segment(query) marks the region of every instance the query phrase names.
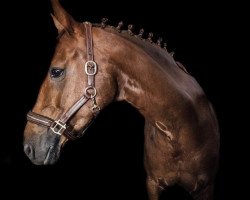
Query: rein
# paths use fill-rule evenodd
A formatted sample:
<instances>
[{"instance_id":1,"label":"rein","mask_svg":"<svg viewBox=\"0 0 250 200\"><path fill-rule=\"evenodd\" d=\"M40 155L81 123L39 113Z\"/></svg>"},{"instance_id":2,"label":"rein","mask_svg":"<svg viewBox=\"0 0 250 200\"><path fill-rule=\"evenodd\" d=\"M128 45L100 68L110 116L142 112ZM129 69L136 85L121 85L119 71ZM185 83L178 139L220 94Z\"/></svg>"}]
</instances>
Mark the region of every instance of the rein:
<instances>
[{"instance_id":1,"label":"rein","mask_svg":"<svg viewBox=\"0 0 250 200\"><path fill-rule=\"evenodd\" d=\"M74 140L79 138L83 135L76 135L73 130L72 126L68 123L72 116L74 116L80 108L86 104L91 99L93 103L91 110L94 114L100 111L100 107L97 105L96 100L97 91L95 87L95 76L97 73L98 67L94 60L93 47L92 28L92 24L88 22L85 22L84 25L85 26L86 38L87 61L84 66L85 72L88 79L87 83L87 87L85 88L84 93L79 100L75 103L63 114L56 120L50 118L31 111L29 111L27 115L27 119L29 122L37 124L37 125L49 128L52 132L58 135L64 135L69 139Z\"/></svg>"}]
</instances>

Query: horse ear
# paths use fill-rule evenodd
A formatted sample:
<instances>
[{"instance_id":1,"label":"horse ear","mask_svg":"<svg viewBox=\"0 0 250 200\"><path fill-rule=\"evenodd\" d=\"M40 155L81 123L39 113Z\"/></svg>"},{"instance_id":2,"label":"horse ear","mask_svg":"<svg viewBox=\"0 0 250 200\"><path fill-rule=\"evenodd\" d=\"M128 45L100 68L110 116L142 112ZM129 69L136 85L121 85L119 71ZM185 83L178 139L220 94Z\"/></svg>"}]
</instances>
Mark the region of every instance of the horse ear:
<instances>
[{"instance_id":1,"label":"horse ear","mask_svg":"<svg viewBox=\"0 0 250 200\"><path fill-rule=\"evenodd\" d=\"M58 31L58 33L59 33L65 29L64 27L57 19L52 13L51 16L54 22L54 24L56 27Z\"/></svg>"},{"instance_id":2,"label":"horse ear","mask_svg":"<svg viewBox=\"0 0 250 200\"><path fill-rule=\"evenodd\" d=\"M52 7L53 9L54 15L52 15L53 20L55 25L58 30L58 32L61 32L63 29L68 31L69 32L73 32L75 27L76 25L77 27L77 23L73 18L73 17L67 13L61 5L60 6L59 0L51 0Z\"/></svg>"}]
</instances>

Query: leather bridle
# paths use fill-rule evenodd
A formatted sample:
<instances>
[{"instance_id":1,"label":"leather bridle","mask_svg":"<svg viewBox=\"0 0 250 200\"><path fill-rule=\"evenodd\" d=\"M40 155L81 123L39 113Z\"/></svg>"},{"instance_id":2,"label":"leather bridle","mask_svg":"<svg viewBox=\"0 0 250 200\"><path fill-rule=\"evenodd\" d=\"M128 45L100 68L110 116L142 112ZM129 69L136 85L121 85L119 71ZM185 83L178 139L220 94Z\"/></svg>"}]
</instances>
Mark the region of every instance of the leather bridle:
<instances>
[{"instance_id":1,"label":"leather bridle","mask_svg":"<svg viewBox=\"0 0 250 200\"><path fill-rule=\"evenodd\" d=\"M65 135L69 139L74 140L79 138L83 135L75 134L71 125L68 123L72 116L76 114L79 109L83 106L90 100L94 103L91 109L94 114L98 113L100 111L100 107L97 105L96 100L97 91L95 87L95 76L97 73L98 67L94 60L93 47L92 28L92 24L88 22L84 23L86 35L86 43L87 61L85 64L84 68L88 78L87 86L84 91L84 93L78 101L56 120L54 120L48 117L29 111L27 115L27 120L40 126L46 127L50 129L54 133L58 135Z\"/></svg>"}]
</instances>

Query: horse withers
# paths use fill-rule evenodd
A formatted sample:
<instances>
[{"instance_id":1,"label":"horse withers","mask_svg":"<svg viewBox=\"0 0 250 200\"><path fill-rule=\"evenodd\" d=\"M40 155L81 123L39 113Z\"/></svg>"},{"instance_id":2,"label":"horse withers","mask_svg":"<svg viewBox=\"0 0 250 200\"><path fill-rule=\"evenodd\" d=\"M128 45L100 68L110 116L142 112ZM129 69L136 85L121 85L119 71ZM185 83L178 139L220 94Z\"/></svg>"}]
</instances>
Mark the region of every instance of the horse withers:
<instances>
[{"instance_id":1,"label":"horse withers","mask_svg":"<svg viewBox=\"0 0 250 200\"><path fill-rule=\"evenodd\" d=\"M121 30L121 22L117 27L107 26L105 18L101 24L92 25L90 22L78 23L61 6L58 0L52 0L54 15L52 15L55 25L58 30L58 43L47 75L41 87L37 101L33 109L27 115L28 121L24 133L24 150L26 154L34 164L41 165L53 164L58 160L62 146L70 139L78 139L83 135L87 128L104 107L114 101L126 101L138 110L145 118L145 131L144 162L147 175L147 187L150 200L157 200L162 190L167 187L178 184L189 192L195 200L213 200L213 186L218 163L219 149L219 133L217 121L212 107L201 88L194 78L188 74L183 65L175 61L165 48L161 48L161 43L156 44L152 43L152 35L147 39L142 39L142 32L135 36L130 26L128 31Z\"/></svg>"}]
</instances>

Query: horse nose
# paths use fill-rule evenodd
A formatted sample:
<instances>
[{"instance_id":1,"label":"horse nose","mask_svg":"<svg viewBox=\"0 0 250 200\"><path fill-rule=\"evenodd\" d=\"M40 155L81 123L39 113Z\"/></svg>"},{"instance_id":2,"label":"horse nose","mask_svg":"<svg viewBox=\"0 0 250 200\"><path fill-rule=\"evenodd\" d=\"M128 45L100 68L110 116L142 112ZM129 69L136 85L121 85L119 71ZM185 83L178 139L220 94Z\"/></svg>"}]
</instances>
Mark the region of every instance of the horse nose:
<instances>
[{"instance_id":1,"label":"horse nose","mask_svg":"<svg viewBox=\"0 0 250 200\"><path fill-rule=\"evenodd\" d=\"M30 145L26 144L24 146L24 151L26 155L30 158L33 158L34 156L34 151L32 147Z\"/></svg>"}]
</instances>

